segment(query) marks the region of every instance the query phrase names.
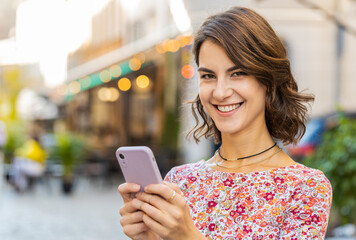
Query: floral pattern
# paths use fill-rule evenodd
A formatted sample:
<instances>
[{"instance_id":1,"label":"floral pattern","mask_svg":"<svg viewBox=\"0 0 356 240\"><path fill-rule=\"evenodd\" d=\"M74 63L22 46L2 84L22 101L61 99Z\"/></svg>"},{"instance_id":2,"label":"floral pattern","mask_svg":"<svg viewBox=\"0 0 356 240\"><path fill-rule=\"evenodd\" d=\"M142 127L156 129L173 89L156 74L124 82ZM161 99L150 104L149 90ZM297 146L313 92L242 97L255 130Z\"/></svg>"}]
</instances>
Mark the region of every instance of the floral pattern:
<instances>
[{"instance_id":1,"label":"floral pattern","mask_svg":"<svg viewBox=\"0 0 356 240\"><path fill-rule=\"evenodd\" d=\"M165 180L179 185L190 207L191 215L196 227L209 239L219 240L240 239L291 239L324 239L326 231L331 204L332 190L330 183L321 171L309 168L299 163L291 166L283 167L267 171L246 173L228 173L212 169L203 160L197 163L188 164L173 168L167 175Z\"/></svg>"}]
</instances>

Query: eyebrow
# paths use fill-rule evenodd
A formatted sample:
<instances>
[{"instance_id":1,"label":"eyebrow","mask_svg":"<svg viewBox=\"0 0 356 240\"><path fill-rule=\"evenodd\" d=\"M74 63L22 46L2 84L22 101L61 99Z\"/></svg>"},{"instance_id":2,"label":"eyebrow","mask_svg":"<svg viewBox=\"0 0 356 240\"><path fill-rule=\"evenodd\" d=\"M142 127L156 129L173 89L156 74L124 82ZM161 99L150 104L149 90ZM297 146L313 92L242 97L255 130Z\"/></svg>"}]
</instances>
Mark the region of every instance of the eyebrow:
<instances>
[{"instance_id":1,"label":"eyebrow","mask_svg":"<svg viewBox=\"0 0 356 240\"><path fill-rule=\"evenodd\" d=\"M203 67L199 67L198 70L199 72L203 71L204 72L213 73L215 72L207 68ZM228 72L230 72L241 68L237 66L234 66L229 68L225 71Z\"/></svg>"}]
</instances>

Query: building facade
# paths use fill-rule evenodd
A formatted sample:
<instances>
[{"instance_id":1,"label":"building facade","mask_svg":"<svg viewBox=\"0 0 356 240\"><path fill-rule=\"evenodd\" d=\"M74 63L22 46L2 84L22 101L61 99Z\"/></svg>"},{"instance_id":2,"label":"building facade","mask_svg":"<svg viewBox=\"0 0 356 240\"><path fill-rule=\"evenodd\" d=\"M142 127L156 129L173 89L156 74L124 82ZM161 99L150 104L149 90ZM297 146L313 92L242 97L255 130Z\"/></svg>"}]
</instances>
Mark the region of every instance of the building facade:
<instances>
[{"instance_id":1,"label":"building facade","mask_svg":"<svg viewBox=\"0 0 356 240\"><path fill-rule=\"evenodd\" d=\"M195 124L191 116L189 106L179 108L182 103L194 99L198 91L198 75L193 73L185 79L182 74L182 69L185 65L194 66L191 50L191 38L180 34L175 24L170 7L170 1L157 0L148 2L136 0L129 4L125 1L113 0L92 20L92 39L78 51L72 54L69 59L68 77L66 93L71 100L66 103L68 125L72 128L90 132L102 142L110 142L112 150L121 145L142 144L156 146L157 152L165 143L167 149L178 149L178 153L164 153L165 156L171 155L175 158L179 156L181 162L190 162L211 156L215 147L210 140L204 140L198 145L186 140L185 133ZM349 0L319 0L301 1L297 0L221 1L207 1L185 0L184 3L189 15L193 29L196 30L205 18L210 15L237 5L249 7L255 10L267 19L285 43L292 66L292 70L300 89L315 94L315 100L311 112L311 117L320 117L335 112L338 106L349 112L356 112L356 80L356 68L352 67L356 56L356 2ZM136 78L142 75L147 76L151 84L149 90L137 91ZM128 78L133 87L124 92L117 86L121 78ZM102 88L111 96L120 95L116 100L103 100ZM138 69L134 70L128 66L138 59L144 57ZM105 134L109 135L108 140L102 141ZM168 136L178 137L177 142ZM115 74L115 70L120 69L120 74ZM181 119L178 125L175 119ZM108 93L114 89L116 93Z\"/></svg>"}]
</instances>

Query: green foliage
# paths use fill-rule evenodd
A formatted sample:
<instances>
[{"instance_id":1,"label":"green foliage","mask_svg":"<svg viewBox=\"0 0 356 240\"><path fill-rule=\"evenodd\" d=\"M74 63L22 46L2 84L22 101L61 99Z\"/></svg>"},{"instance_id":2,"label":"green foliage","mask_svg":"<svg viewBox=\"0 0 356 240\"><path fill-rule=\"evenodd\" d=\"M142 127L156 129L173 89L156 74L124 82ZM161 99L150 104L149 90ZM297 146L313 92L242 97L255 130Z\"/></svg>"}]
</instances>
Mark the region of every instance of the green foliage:
<instances>
[{"instance_id":1,"label":"green foliage","mask_svg":"<svg viewBox=\"0 0 356 240\"><path fill-rule=\"evenodd\" d=\"M19 121L9 121L7 122L6 123L6 127L7 139L5 144L3 148L5 156L5 160L7 163L11 162L11 158L12 158L16 149L20 147L24 143L26 136L25 131L24 124Z\"/></svg>"},{"instance_id":2,"label":"green foliage","mask_svg":"<svg viewBox=\"0 0 356 240\"><path fill-rule=\"evenodd\" d=\"M73 134L69 133L59 133L55 135L56 140L56 144L51 150L51 156L55 159L59 160L63 167L63 177L72 177L74 168L81 160L82 162L86 149L86 144L83 138Z\"/></svg>"},{"instance_id":3,"label":"green foliage","mask_svg":"<svg viewBox=\"0 0 356 240\"><path fill-rule=\"evenodd\" d=\"M180 124L178 118L179 120L177 113L174 113L170 111L167 111L165 117L164 128L161 146L167 148L167 149L176 150L178 145L178 139Z\"/></svg>"},{"instance_id":4,"label":"green foliage","mask_svg":"<svg viewBox=\"0 0 356 240\"><path fill-rule=\"evenodd\" d=\"M336 209L343 224L344 223L354 223L356 219L356 120L346 118L341 112L338 117L336 127L328 130L323 134L323 139L321 143L317 148L313 155L303 160L304 164L314 168L317 168L323 171L330 181L333 187L333 205Z\"/></svg>"}]
</instances>

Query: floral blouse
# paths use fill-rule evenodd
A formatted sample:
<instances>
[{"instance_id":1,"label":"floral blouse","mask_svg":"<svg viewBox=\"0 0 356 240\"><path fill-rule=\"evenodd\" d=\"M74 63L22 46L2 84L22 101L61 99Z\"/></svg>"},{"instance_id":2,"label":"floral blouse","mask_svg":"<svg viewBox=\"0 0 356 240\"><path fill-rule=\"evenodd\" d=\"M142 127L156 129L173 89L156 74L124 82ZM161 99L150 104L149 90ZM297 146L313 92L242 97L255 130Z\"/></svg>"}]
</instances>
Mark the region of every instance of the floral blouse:
<instances>
[{"instance_id":1,"label":"floral blouse","mask_svg":"<svg viewBox=\"0 0 356 240\"><path fill-rule=\"evenodd\" d=\"M165 180L179 185L189 205L192 218L197 228L209 239L219 240L240 239L288 239L292 240L311 239L324 239L327 226L332 196L332 189L328 180L321 171L309 168L299 163L294 165L261 172L241 173L229 173L216 170L208 166L206 162L202 161L173 168L167 175Z\"/></svg>"}]
</instances>

